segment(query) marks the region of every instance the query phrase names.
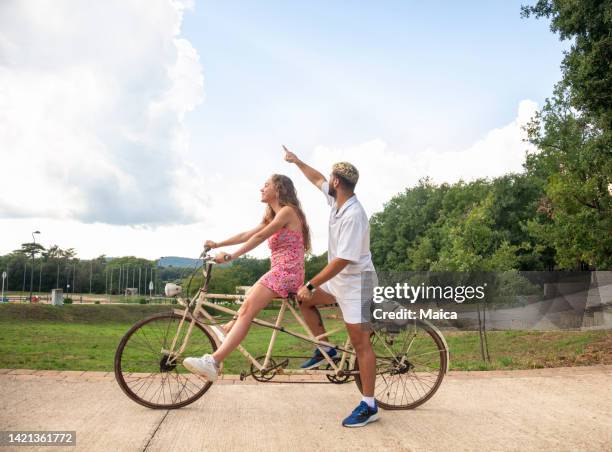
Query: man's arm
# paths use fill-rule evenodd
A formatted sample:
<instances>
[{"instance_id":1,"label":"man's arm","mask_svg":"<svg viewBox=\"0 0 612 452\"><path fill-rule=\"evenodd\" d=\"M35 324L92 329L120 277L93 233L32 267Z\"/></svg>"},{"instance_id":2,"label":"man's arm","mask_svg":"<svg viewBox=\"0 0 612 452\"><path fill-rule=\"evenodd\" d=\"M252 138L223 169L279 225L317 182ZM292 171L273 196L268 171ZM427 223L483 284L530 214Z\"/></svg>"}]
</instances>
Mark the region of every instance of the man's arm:
<instances>
[{"instance_id":1,"label":"man's arm","mask_svg":"<svg viewBox=\"0 0 612 452\"><path fill-rule=\"evenodd\" d=\"M291 163L295 163L302 172L310 182L314 184L317 188L321 189L322 183L326 181L326 178L319 172L305 163L300 160L295 154L290 151L283 145L283 148L285 152L285 160Z\"/></svg>"},{"instance_id":2,"label":"man's arm","mask_svg":"<svg viewBox=\"0 0 612 452\"><path fill-rule=\"evenodd\" d=\"M340 258L334 258L314 277L309 282L316 288L320 286L331 279L343 270L351 261ZM313 295L305 285L298 290L297 296L298 300L303 301L310 299Z\"/></svg>"}]
</instances>

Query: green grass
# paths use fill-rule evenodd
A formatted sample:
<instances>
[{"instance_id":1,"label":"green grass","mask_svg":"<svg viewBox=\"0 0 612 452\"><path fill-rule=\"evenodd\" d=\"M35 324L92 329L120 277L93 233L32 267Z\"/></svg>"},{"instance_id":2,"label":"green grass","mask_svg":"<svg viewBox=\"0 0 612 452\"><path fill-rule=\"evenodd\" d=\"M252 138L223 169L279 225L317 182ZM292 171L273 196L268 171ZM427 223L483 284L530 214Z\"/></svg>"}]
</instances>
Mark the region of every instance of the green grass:
<instances>
[{"instance_id":1,"label":"green grass","mask_svg":"<svg viewBox=\"0 0 612 452\"><path fill-rule=\"evenodd\" d=\"M67 305L60 307L45 305L5 304L0 306L0 368L13 368L112 371L115 350L122 336L136 321L155 313L168 311L170 306L140 305ZM491 363L484 364L480 357L478 334L473 332L445 333L451 354L451 370L519 369L603 363L612 364L612 331L564 332L543 332L503 331L487 333ZM274 355L306 356L311 353L313 346L288 335L279 333ZM248 351L255 356L265 354L272 330L254 325L243 344ZM225 361L225 372L233 374L248 369L249 364L239 352L235 352ZM341 326L335 310L322 310L328 330ZM278 311L274 309L268 309L261 312L260 318L273 321ZM294 321L285 322L285 327L301 332L300 326ZM334 342L341 343L347 335L343 332L332 337ZM291 364L296 365L302 359L294 359Z\"/></svg>"},{"instance_id":2,"label":"green grass","mask_svg":"<svg viewBox=\"0 0 612 452\"><path fill-rule=\"evenodd\" d=\"M170 311L168 306L133 305L65 305L61 307L47 305L8 304L0 306L0 368L113 371L113 363L115 351L122 337L136 321L153 314ZM287 334L278 334L275 349L275 355L308 356L314 347ZM264 327L253 326L242 345L254 356L264 355L267 349L272 330ZM225 362L225 372L234 374L249 368L249 364L241 354L233 352ZM274 322L278 309L265 309L258 318ZM301 327L293 320L284 322L284 326L301 333ZM330 330L341 323L327 314L326 324ZM332 336L340 343L347 337L345 332Z\"/></svg>"},{"instance_id":3,"label":"green grass","mask_svg":"<svg viewBox=\"0 0 612 452\"><path fill-rule=\"evenodd\" d=\"M480 348L478 334L471 332L457 332L445 335L451 352L451 365L454 369L465 370L522 369L612 363L612 331L558 331L550 332L528 331L496 331L487 333L488 346L491 362L484 365L480 356Z\"/></svg>"}]
</instances>

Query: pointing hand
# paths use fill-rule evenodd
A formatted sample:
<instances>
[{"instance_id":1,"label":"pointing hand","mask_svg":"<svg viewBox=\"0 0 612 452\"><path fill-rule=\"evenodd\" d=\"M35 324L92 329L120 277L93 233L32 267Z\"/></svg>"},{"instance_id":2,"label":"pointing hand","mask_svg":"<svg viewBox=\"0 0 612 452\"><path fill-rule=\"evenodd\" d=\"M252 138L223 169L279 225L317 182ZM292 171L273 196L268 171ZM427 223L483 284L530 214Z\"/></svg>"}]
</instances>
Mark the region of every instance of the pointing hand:
<instances>
[{"instance_id":1,"label":"pointing hand","mask_svg":"<svg viewBox=\"0 0 612 452\"><path fill-rule=\"evenodd\" d=\"M299 160L295 154L290 151L283 145L284 146L282 146L285 152L285 156L284 157L287 162L292 163L297 163Z\"/></svg>"}]
</instances>

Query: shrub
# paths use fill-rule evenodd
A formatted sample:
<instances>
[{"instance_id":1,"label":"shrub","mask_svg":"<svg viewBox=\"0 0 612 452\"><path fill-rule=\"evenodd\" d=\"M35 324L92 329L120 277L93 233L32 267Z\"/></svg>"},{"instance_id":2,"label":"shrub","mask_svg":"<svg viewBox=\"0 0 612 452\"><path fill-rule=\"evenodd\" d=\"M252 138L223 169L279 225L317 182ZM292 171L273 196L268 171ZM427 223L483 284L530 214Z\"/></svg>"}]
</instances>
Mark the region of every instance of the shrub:
<instances>
[{"instance_id":1,"label":"shrub","mask_svg":"<svg viewBox=\"0 0 612 452\"><path fill-rule=\"evenodd\" d=\"M142 298L139 300L139 304L148 304L148 300L144 298Z\"/></svg>"},{"instance_id":2,"label":"shrub","mask_svg":"<svg viewBox=\"0 0 612 452\"><path fill-rule=\"evenodd\" d=\"M93 303L96 304L100 304L100 302L101 301L97 300Z\"/></svg>"},{"instance_id":3,"label":"shrub","mask_svg":"<svg viewBox=\"0 0 612 452\"><path fill-rule=\"evenodd\" d=\"M64 297L63 303L66 304L72 304L73 302L72 298L68 297L66 297L65 299Z\"/></svg>"}]
</instances>

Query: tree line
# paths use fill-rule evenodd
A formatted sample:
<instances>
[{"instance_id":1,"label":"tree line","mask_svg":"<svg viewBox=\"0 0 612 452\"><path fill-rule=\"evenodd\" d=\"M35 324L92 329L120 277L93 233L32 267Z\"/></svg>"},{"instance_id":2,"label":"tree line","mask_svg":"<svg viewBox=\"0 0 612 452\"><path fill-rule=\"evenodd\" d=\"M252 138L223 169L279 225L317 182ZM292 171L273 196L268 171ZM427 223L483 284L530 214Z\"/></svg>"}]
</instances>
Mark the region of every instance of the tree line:
<instances>
[{"instance_id":1,"label":"tree line","mask_svg":"<svg viewBox=\"0 0 612 452\"><path fill-rule=\"evenodd\" d=\"M86 260L79 259L74 248L62 249L56 245L46 249L38 243L25 243L8 255L0 256L0 271L6 271L5 291L29 291L31 281L33 292L49 292L55 288L61 288L67 293L124 294L126 288L135 288L139 294L149 294L149 284L153 281L153 294L163 293L163 283L168 280L180 279L188 275L189 269L170 267L158 267L157 262L132 256L111 258L102 255L94 259Z\"/></svg>"}]
</instances>

